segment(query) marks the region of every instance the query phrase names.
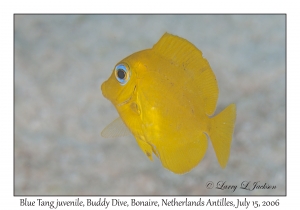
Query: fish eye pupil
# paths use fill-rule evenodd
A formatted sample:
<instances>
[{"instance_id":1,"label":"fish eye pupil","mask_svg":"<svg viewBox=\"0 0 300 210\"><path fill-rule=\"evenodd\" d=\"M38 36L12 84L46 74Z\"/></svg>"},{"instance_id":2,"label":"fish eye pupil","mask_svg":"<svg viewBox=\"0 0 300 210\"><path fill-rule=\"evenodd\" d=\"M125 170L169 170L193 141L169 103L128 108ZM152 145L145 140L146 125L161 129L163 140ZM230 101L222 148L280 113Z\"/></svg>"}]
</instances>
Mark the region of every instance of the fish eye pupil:
<instances>
[{"instance_id":1,"label":"fish eye pupil","mask_svg":"<svg viewBox=\"0 0 300 210\"><path fill-rule=\"evenodd\" d=\"M127 64L118 64L115 68L114 72L115 76L115 77L120 84L120 85L124 85L128 82L130 78L130 74L129 67L128 68Z\"/></svg>"},{"instance_id":2,"label":"fish eye pupil","mask_svg":"<svg viewBox=\"0 0 300 210\"><path fill-rule=\"evenodd\" d=\"M119 79L124 79L126 75L126 72L122 69L118 69L117 75Z\"/></svg>"}]
</instances>

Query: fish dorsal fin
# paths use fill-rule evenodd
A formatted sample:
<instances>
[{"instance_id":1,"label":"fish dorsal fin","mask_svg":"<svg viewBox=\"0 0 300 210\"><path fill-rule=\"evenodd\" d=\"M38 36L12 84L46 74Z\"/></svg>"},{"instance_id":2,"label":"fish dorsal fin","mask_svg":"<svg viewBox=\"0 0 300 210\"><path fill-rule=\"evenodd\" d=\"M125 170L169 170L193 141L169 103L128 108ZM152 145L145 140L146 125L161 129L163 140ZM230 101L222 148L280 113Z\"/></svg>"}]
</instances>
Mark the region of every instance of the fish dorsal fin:
<instances>
[{"instance_id":1,"label":"fish dorsal fin","mask_svg":"<svg viewBox=\"0 0 300 210\"><path fill-rule=\"evenodd\" d=\"M218 88L216 79L214 74L207 60L202 56L202 52L198 49L190 42L180 37L165 33L158 42L154 45L152 49L155 53L168 60L173 64L185 70L194 81L198 90L198 96L204 100L204 106L206 114L210 116L215 112L218 96Z\"/></svg>"},{"instance_id":2,"label":"fish dorsal fin","mask_svg":"<svg viewBox=\"0 0 300 210\"><path fill-rule=\"evenodd\" d=\"M130 135L131 133L130 131L124 123L120 117L119 117L116 119L104 128L102 132L101 131L101 136L105 138L115 138Z\"/></svg>"},{"instance_id":3,"label":"fish dorsal fin","mask_svg":"<svg viewBox=\"0 0 300 210\"><path fill-rule=\"evenodd\" d=\"M165 33L158 42L154 45L152 49L157 53L164 57L173 61L173 63L180 65L185 62L195 59L203 58L202 57L202 52L199 50L191 43L185 39L182 38L168 33Z\"/></svg>"}]
</instances>

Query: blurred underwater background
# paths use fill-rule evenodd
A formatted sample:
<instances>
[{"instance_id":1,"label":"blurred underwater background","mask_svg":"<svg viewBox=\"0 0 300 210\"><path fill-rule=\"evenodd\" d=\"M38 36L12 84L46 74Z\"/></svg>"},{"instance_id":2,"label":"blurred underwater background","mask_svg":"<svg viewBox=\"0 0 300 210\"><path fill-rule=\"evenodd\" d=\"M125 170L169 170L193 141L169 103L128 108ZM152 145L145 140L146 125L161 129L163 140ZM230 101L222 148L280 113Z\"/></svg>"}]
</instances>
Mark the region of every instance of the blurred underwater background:
<instances>
[{"instance_id":1,"label":"blurred underwater background","mask_svg":"<svg viewBox=\"0 0 300 210\"><path fill-rule=\"evenodd\" d=\"M14 54L15 58L14 83L15 134L14 145L14 195L286 195L286 15L14 15ZM210 141L205 157L189 174L177 175L165 169L156 157L153 162L149 161L138 146L133 136L111 139L102 138L100 134L105 126L118 117L118 113L110 102L102 96L100 86L110 75L116 63L135 52L152 47L165 32L183 37L195 45L209 62L217 78L219 87L219 96L216 114L232 103L236 103L237 109L236 125L232 143L230 159L225 169L220 168ZM251 187L257 181L259 185L276 186L275 189L260 189L248 190L239 188L245 180ZM238 189L217 189L222 186L236 185ZM212 190L206 185L213 181Z\"/></svg>"}]
</instances>

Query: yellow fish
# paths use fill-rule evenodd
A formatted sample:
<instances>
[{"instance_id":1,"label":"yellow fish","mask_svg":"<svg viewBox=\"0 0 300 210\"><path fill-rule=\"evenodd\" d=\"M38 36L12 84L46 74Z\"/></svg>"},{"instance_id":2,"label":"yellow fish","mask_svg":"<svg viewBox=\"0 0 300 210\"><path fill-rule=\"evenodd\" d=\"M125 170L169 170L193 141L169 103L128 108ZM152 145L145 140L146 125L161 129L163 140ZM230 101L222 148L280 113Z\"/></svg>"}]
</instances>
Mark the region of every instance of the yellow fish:
<instances>
[{"instance_id":1,"label":"yellow fish","mask_svg":"<svg viewBox=\"0 0 300 210\"><path fill-rule=\"evenodd\" d=\"M141 149L149 159L153 161L152 152L158 157L164 167L177 174L186 173L196 166L203 158L207 149L208 137L210 138L219 163L222 168L226 167L230 154L230 150L236 115L236 104L231 104L216 116L212 117L216 108L218 96L217 80L207 60L202 57L202 52L188 41L180 37L165 33L157 43L151 48L137 52L121 60L115 67L109 79L103 83L101 87L103 95L113 103L120 116L105 128L101 133L103 137L117 137L132 133Z\"/></svg>"}]
</instances>

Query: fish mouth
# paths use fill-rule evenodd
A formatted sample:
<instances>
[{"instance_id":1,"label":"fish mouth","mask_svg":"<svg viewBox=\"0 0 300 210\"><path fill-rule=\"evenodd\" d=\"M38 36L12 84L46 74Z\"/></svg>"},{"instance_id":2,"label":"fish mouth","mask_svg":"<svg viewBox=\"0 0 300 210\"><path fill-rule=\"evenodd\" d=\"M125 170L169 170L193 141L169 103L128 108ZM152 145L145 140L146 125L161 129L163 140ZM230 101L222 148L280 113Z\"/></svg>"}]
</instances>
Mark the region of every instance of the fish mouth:
<instances>
[{"instance_id":1,"label":"fish mouth","mask_svg":"<svg viewBox=\"0 0 300 210\"><path fill-rule=\"evenodd\" d=\"M105 83L107 82L103 82L101 86L100 87L101 90L104 97L107 98L106 90L105 87Z\"/></svg>"}]
</instances>

